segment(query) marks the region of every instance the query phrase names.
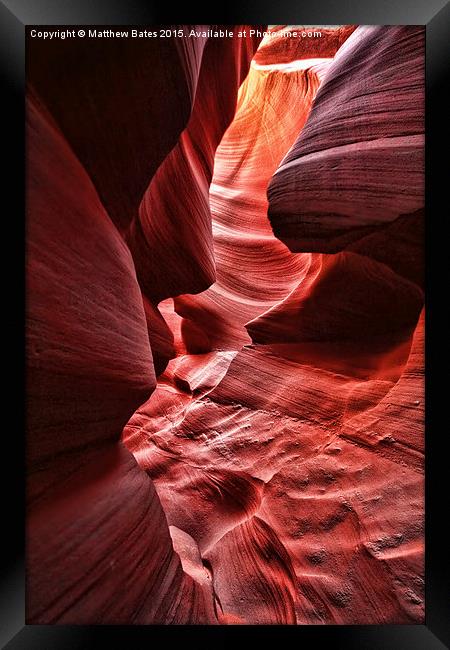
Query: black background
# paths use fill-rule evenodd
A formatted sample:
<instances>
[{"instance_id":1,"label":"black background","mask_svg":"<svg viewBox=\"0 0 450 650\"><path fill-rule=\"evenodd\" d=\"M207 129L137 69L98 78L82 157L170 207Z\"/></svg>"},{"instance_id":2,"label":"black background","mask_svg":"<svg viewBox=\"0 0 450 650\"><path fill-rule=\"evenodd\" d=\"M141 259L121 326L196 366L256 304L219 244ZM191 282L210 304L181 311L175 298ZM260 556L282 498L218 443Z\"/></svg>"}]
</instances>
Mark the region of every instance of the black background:
<instances>
[{"instance_id":1,"label":"black background","mask_svg":"<svg viewBox=\"0 0 450 650\"><path fill-rule=\"evenodd\" d=\"M104 645L111 648L134 649L160 647L161 643L213 650L231 645L269 644L277 649L286 646L316 650L316 646L347 650L438 650L450 645L448 577L450 543L446 531L448 527L448 490L450 471L445 445L449 432L448 399L446 395L449 367L444 354L448 347L447 319L443 312L447 302L449 245L444 233L449 218L448 177L449 142L448 84L444 84L450 56L450 5L443 0L343 0L297 0L247 1L245 5L214 1L209 11L200 13L189 2L170 13L169 2L163 8L148 0L0 0L0 74L1 82L3 179L1 196L2 218L2 315L0 319L6 330L3 336L3 385L0 476L2 480L1 503L0 644L9 650L30 649L96 649ZM24 626L25 571L24 453L25 409L24 380L25 232L24 213L25 144L24 131L25 25L115 25L192 24L198 22L216 24L426 24L426 166L426 580L426 625L344 626L76 626Z\"/></svg>"}]
</instances>

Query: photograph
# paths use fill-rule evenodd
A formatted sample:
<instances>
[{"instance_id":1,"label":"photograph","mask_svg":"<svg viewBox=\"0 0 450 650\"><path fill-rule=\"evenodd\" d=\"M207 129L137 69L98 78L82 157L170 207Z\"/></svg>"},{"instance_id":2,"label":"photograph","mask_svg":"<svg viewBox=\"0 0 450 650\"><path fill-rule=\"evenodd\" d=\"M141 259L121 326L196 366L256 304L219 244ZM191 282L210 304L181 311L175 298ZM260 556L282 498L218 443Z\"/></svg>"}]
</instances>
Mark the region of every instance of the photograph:
<instances>
[{"instance_id":1,"label":"photograph","mask_svg":"<svg viewBox=\"0 0 450 650\"><path fill-rule=\"evenodd\" d=\"M26 109L26 235L28 437L27 442L27 619L40 624L350 624L423 623L424 613L424 293L423 278L425 29L421 26L233 26L212 28L184 26L167 29L30 29L27 42Z\"/></svg>"}]
</instances>

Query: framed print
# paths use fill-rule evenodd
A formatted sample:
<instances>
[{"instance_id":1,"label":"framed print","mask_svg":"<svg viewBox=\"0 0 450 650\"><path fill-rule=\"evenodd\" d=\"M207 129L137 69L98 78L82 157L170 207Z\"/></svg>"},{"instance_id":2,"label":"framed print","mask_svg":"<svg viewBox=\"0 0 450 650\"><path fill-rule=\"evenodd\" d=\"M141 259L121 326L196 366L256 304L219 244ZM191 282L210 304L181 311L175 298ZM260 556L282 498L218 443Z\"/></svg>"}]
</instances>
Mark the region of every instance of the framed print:
<instances>
[{"instance_id":1,"label":"framed print","mask_svg":"<svg viewBox=\"0 0 450 650\"><path fill-rule=\"evenodd\" d=\"M26 352L15 357L10 390L25 387L24 409L11 409L5 435L13 449L5 455L5 535L2 629L4 648L52 648L142 647L163 641L221 646L236 642L328 643L338 648L444 648L449 639L446 589L445 472L438 412L444 408L435 371L442 359L437 337L439 295L431 278L443 275L445 254L434 253L440 194L446 186L438 153L446 150L443 86L449 35L449 8L444 2L326 5L231 10L219 17L171 16L145 3L9 2L1 3L6 122L13 137L6 151L12 206L18 213L5 243L16 250L18 288L6 297L9 311L25 312L25 329L14 319L8 339Z\"/></svg>"}]
</instances>

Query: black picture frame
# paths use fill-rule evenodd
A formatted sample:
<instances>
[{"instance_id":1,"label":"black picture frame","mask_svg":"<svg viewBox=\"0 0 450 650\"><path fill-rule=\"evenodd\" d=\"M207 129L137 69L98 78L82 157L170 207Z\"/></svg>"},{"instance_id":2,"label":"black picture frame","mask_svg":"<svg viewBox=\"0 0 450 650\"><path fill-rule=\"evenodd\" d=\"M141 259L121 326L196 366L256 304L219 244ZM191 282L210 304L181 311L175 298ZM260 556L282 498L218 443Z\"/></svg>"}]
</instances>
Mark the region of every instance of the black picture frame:
<instances>
[{"instance_id":1,"label":"black picture frame","mask_svg":"<svg viewBox=\"0 0 450 650\"><path fill-rule=\"evenodd\" d=\"M24 513L24 402L12 408L13 398L23 394L24 246L25 168L24 145L25 26L30 25L119 25L180 24L196 22L195 9L187 5L175 18L148 0L0 0L0 29L1 69L5 90L2 94L3 123L9 136L3 140L8 206L3 201L4 248L14 252L14 273L9 263L3 273L6 332L5 347L13 351L10 367L4 368L8 392L3 409L3 439L6 443L1 474L4 481L2 517L2 568L0 588L0 643L9 650L27 649L96 648L102 645L125 648L148 648L160 643L196 643L199 648L220 647L234 643L292 643L297 647L309 648L314 644L349 650L438 650L449 646L448 551L444 503L448 472L444 447L447 427L446 402L438 376L438 367L443 368L442 350L446 348L438 336L439 324L446 321L440 315L438 278L445 278L447 254L441 228L448 210L448 197L444 198L448 153L448 116L444 80L448 68L450 32L450 5L443 0L347 0L338 4L325 0L316 0L303 4L291 0L256 2L234 8L230 3L216 8L216 15L203 15L201 20L215 23L352 24L426 24L426 250L427 254L426 379L426 617L424 625L344 626L179 626L37 626L25 624Z\"/></svg>"}]
</instances>

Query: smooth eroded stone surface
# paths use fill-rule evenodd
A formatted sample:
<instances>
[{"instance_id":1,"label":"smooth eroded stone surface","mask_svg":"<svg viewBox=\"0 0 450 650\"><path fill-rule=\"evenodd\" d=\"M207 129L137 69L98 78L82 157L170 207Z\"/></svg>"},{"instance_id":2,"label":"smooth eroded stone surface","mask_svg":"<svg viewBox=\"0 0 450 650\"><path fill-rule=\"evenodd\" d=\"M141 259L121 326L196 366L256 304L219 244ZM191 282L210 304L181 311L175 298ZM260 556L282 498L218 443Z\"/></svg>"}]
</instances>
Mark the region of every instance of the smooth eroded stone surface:
<instances>
[{"instance_id":1,"label":"smooth eroded stone surface","mask_svg":"<svg viewBox=\"0 0 450 650\"><path fill-rule=\"evenodd\" d=\"M86 37L80 46L80 39L51 40L35 39L29 51L27 63L27 80L42 98L62 130L68 142L90 176L109 215L119 228L124 229L136 214L145 191L155 171L176 143L189 118L194 100L201 61L207 38L104 38Z\"/></svg>"},{"instance_id":2,"label":"smooth eroded stone surface","mask_svg":"<svg viewBox=\"0 0 450 650\"><path fill-rule=\"evenodd\" d=\"M410 624L424 621L423 322L423 33L422 28L357 28L332 59L293 58L291 45L270 47L263 43L240 94L236 116L217 150L210 194L217 279L212 287L197 296L179 296L173 302L181 323L167 302L163 309L173 329L177 357L169 363L152 396L133 416L124 431L124 441L153 481L170 525L184 564L195 575L210 575L218 621L223 624ZM293 216L289 223L275 207L288 204ZM334 31L329 58L340 35Z\"/></svg>"},{"instance_id":3,"label":"smooth eroded stone surface","mask_svg":"<svg viewBox=\"0 0 450 650\"><path fill-rule=\"evenodd\" d=\"M183 572L179 557L174 551L165 516L151 481L137 465L132 455L120 443L107 445L97 453L93 452L80 470L53 490L50 498L44 499L29 512L27 524L27 622L34 624L182 624L215 623L211 590L208 584L200 585Z\"/></svg>"},{"instance_id":4,"label":"smooth eroded stone surface","mask_svg":"<svg viewBox=\"0 0 450 650\"><path fill-rule=\"evenodd\" d=\"M39 99L29 94L27 110L28 171L27 176L27 395L27 622L31 624L215 623L211 586L199 584L184 572L178 556L174 551L165 514L151 482L119 440L125 423L156 386L144 306L129 250L101 204L92 183ZM150 321L152 342L158 332Z\"/></svg>"},{"instance_id":5,"label":"smooth eroded stone surface","mask_svg":"<svg viewBox=\"0 0 450 650\"><path fill-rule=\"evenodd\" d=\"M424 28L419 26L389 27L358 27L339 50L319 91L307 123L293 146L274 175L268 189L270 220L275 234L293 251L333 253L343 249L369 234L422 208L424 199Z\"/></svg>"},{"instance_id":6,"label":"smooth eroded stone surface","mask_svg":"<svg viewBox=\"0 0 450 650\"><path fill-rule=\"evenodd\" d=\"M27 110L28 167L27 172L27 303L26 307L28 367L27 374L28 408L28 461L33 468L61 453L120 437L123 426L138 406L146 400L155 386L155 378L142 300L130 253L101 204L91 181L39 101L31 95Z\"/></svg>"},{"instance_id":7,"label":"smooth eroded stone surface","mask_svg":"<svg viewBox=\"0 0 450 650\"><path fill-rule=\"evenodd\" d=\"M248 323L246 328L255 343L317 341L366 342L369 350L373 341L392 342L409 337L417 322L424 300L423 290L415 283L396 274L386 265L359 254L345 252L334 255L311 254L303 257L309 257L309 266L305 277L286 299L258 318Z\"/></svg>"},{"instance_id":8,"label":"smooth eroded stone surface","mask_svg":"<svg viewBox=\"0 0 450 650\"><path fill-rule=\"evenodd\" d=\"M236 116L217 150L210 193L211 210L213 221L214 253L217 280L211 288L197 296L182 296L175 299L175 309L184 319L182 330L186 349L192 353L218 349L238 349L250 340L243 325L284 298L302 278L305 271L305 260L292 254L273 234L267 216L266 187L278 164L293 142L305 122L320 81L331 59L312 59L282 66L262 66L252 63L249 75L240 90Z\"/></svg>"},{"instance_id":9,"label":"smooth eroded stone surface","mask_svg":"<svg viewBox=\"0 0 450 650\"><path fill-rule=\"evenodd\" d=\"M229 38L210 39L204 49L194 103L191 117L177 144L158 169L143 197L138 216L132 222L126 237L135 261L139 281L145 295L156 304L163 299L185 293L198 293L208 288L215 281L215 270L209 198L209 189L213 172L215 151L234 116L238 90L247 73L250 62L260 39L235 37Z\"/></svg>"},{"instance_id":10,"label":"smooth eroded stone surface","mask_svg":"<svg viewBox=\"0 0 450 650\"><path fill-rule=\"evenodd\" d=\"M233 624L246 623L247 611L252 610L252 624L295 624L295 577L290 558L274 531L262 520L257 517L253 517L223 536L210 553L206 554L207 561L213 568L212 573L219 604L219 622L223 624ZM269 601L274 604L270 608L265 604Z\"/></svg>"}]
</instances>

